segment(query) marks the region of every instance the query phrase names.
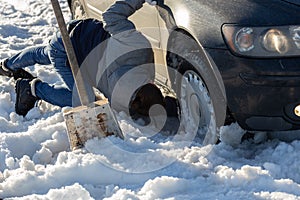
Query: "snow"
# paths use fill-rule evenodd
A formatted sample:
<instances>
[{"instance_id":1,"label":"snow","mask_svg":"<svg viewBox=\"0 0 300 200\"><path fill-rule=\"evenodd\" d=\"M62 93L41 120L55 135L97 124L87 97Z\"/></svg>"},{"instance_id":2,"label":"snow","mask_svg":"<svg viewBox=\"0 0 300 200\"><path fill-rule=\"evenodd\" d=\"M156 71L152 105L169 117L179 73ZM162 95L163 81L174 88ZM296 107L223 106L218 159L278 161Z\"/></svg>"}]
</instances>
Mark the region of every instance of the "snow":
<instances>
[{"instance_id":1,"label":"snow","mask_svg":"<svg viewBox=\"0 0 300 200\"><path fill-rule=\"evenodd\" d=\"M30 111L25 118L17 115L14 110L15 96L14 88L15 80L0 76L0 199L37 199L41 200L56 199L72 200L79 199L232 199L300 199L300 161L298 155L300 151L300 140L285 142L276 139L270 140L265 140L265 133L259 133L255 140L239 142L244 132L235 124L222 128L221 144L203 146L198 140L190 141L188 137L173 137L158 133L154 134L146 128L141 128L130 120L124 113L117 113L119 123L125 135L125 141L115 137L89 140L84 149L70 151L68 138L61 108L43 102L37 107ZM50 3L40 0L0 0L0 60L32 45L46 44L57 27L55 18ZM25 69L50 83L63 84L51 66L34 65ZM66 19L70 19L66 1L60 0Z\"/></svg>"}]
</instances>

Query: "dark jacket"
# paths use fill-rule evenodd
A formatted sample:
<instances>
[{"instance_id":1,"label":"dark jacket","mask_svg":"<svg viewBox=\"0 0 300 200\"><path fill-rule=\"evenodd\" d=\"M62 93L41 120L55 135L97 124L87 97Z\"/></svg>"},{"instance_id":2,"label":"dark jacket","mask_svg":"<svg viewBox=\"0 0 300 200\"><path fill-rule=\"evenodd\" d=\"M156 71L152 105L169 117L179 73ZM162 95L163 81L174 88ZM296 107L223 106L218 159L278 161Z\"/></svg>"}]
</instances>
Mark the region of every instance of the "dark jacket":
<instances>
[{"instance_id":1,"label":"dark jacket","mask_svg":"<svg viewBox=\"0 0 300 200\"><path fill-rule=\"evenodd\" d=\"M84 60L93 49L108 38L110 37L110 34L106 31L105 31L103 27L103 23L95 19L85 19L83 20L74 20L69 23L68 24L68 30L70 37L77 59L79 66L81 65Z\"/></svg>"}]
</instances>

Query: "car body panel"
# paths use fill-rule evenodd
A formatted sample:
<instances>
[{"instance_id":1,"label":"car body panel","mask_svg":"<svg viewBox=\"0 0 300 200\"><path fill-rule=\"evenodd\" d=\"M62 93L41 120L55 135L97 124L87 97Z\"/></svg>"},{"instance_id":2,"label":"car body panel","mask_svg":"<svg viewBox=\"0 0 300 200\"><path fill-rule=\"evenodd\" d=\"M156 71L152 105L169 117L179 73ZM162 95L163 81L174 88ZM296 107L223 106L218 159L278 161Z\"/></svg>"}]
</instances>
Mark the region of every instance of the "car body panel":
<instances>
[{"instance_id":1,"label":"car body panel","mask_svg":"<svg viewBox=\"0 0 300 200\"><path fill-rule=\"evenodd\" d=\"M300 70L299 68L300 58L274 59L254 59L242 58L234 56L228 51L225 50L209 49L207 50L214 60L220 71L221 72L226 90L228 106L235 118L239 119L239 124L244 128L248 130L279 130L300 129L300 122L299 117L295 117L292 110L287 105L296 105L300 104ZM250 119L256 119L255 124L247 122Z\"/></svg>"},{"instance_id":2,"label":"car body panel","mask_svg":"<svg viewBox=\"0 0 300 200\"><path fill-rule=\"evenodd\" d=\"M158 30L151 30L152 27L158 27L157 11L155 7L145 4L139 11L139 12L134 13L130 18L131 20L135 22L136 27L140 30L142 29L144 34L148 37L150 41L155 47L159 47L160 45L159 41L160 39L160 35ZM81 2L84 6L88 15L88 17L99 19L101 20L102 18L101 14L111 5L116 1L112 0L100 1L98 0L88 0L84 1Z\"/></svg>"}]
</instances>

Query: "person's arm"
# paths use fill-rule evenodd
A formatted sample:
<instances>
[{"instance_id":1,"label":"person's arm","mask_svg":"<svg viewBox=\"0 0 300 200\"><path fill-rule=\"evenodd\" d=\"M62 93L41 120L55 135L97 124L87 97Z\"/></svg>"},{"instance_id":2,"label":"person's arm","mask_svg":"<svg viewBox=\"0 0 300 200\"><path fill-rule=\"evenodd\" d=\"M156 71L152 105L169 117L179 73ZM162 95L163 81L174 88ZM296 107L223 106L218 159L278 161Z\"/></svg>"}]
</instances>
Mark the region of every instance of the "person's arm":
<instances>
[{"instance_id":1,"label":"person's arm","mask_svg":"<svg viewBox=\"0 0 300 200\"><path fill-rule=\"evenodd\" d=\"M135 29L135 28L134 24L127 18L130 16L137 10L141 8L145 0L117 0L114 4L105 11L102 16L103 16L104 29L110 33L111 35L115 35L121 32L130 30Z\"/></svg>"}]
</instances>

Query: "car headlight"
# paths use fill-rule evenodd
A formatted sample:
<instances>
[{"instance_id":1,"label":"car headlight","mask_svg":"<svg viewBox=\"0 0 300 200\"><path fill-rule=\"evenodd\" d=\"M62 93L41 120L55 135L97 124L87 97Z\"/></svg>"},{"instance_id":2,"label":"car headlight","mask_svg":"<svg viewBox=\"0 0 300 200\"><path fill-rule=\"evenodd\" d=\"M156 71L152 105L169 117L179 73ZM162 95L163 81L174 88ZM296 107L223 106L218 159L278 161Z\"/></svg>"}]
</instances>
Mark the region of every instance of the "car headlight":
<instances>
[{"instance_id":1,"label":"car headlight","mask_svg":"<svg viewBox=\"0 0 300 200\"><path fill-rule=\"evenodd\" d=\"M239 55L253 57L279 57L296 56L300 56L300 26L287 26L265 27L245 27L234 25L229 24L225 24L222 28L222 32L226 43L229 47L232 52Z\"/></svg>"}]
</instances>

